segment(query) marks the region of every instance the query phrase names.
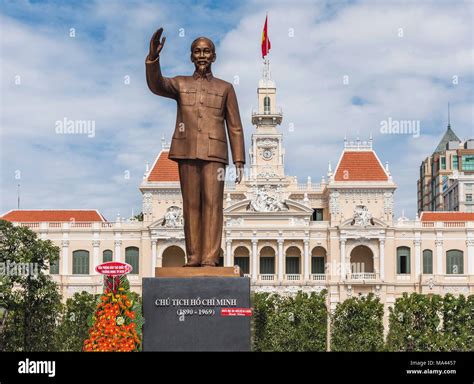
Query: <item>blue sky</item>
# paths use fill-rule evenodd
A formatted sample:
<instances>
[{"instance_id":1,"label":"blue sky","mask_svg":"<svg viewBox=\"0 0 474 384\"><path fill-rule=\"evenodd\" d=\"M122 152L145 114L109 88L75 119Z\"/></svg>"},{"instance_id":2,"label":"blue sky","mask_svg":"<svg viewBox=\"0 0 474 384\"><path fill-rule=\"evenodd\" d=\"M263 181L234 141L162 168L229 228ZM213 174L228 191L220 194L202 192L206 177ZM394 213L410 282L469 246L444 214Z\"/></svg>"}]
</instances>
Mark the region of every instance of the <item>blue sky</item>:
<instances>
[{"instance_id":1,"label":"blue sky","mask_svg":"<svg viewBox=\"0 0 474 384\"><path fill-rule=\"evenodd\" d=\"M214 75L227 80L238 79L236 87L248 146L253 127L250 122L250 112L256 105L256 87L261 74L260 39L266 11L269 15L272 73L278 88L278 103L284 110L282 129L286 151L286 172L304 182L309 175L315 183L326 173L328 160L335 166L342 150L344 137L365 139L372 134L376 151L382 162L388 161L397 189L395 201L396 216L404 209L407 216L414 217L416 209L416 183L420 162L433 151L446 129L447 103L451 102L451 126L460 138L474 138L473 82L473 2L394 1L386 2L365 1L332 3L303 1L176 1L79 1L5 1L1 2L1 176L1 213L16 207L17 183L21 183L22 208L98 208L111 221L118 213L126 217L141 210L141 195L138 189L147 162L152 163L160 150L162 136L171 137L175 116L175 103L150 94L145 82L144 63L150 37L158 27L164 26L167 41L161 58L166 76L191 73L193 68L189 60L189 45L196 36L205 35L215 40L217 51ZM55 123L65 118L95 121L95 136L56 134ZM397 120L419 120L421 127L420 136L382 134L379 123L390 118ZM343 77L348 75L349 83L343 84Z\"/></svg>"}]
</instances>

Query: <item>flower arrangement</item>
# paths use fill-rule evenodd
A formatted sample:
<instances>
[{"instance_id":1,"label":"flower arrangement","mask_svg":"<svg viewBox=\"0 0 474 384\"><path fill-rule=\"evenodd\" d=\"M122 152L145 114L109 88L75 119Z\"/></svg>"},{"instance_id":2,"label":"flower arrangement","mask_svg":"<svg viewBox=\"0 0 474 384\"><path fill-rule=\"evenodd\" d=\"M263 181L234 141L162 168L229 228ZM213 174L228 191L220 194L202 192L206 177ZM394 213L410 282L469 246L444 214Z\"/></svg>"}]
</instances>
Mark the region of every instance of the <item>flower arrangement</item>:
<instances>
[{"instance_id":1,"label":"flower arrangement","mask_svg":"<svg viewBox=\"0 0 474 384\"><path fill-rule=\"evenodd\" d=\"M84 341L83 350L87 352L128 352L139 351L141 348L141 328L143 323L143 319L141 313L141 305L136 294L130 291L128 281L125 276L113 277L106 276L106 288L103 294L99 298L96 310L90 321L89 338Z\"/></svg>"}]
</instances>

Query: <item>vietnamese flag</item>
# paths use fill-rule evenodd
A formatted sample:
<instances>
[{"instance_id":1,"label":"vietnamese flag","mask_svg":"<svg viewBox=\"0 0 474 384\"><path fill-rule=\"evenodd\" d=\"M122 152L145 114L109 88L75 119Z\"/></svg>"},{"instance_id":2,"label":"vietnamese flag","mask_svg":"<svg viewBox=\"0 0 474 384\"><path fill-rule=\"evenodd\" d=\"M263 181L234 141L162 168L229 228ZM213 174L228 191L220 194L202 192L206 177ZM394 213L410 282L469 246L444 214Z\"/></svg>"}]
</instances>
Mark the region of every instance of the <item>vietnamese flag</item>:
<instances>
[{"instance_id":1,"label":"vietnamese flag","mask_svg":"<svg viewBox=\"0 0 474 384\"><path fill-rule=\"evenodd\" d=\"M261 45L262 51L262 56L264 59L267 54L268 54L271 47L271 44L268 36L267 23L268 19L268 15L267 14L263 30L262 37L262 41Z\"/></svg>"}]
</instances>

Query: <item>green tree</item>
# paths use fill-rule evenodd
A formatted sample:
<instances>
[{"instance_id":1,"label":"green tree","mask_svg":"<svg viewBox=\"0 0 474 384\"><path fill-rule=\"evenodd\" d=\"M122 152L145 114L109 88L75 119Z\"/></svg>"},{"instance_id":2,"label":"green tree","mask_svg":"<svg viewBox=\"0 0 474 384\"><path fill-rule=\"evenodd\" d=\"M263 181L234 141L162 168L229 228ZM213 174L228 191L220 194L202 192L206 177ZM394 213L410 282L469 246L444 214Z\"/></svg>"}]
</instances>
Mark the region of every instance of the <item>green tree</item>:
<instances>
[{"instance_id":1,"label":"green tree","mask_svg":"<svg viewBox=\"0 0 474 384\"><path fill-rule=\"evenodd\" d=\"M98 303L99 295L94 295L84 291L83 292L74 294L72 298L68 298L65 305L58 331L58 344L62 351L82 351L83 342L89 337L89 325Z\"/></svg>"},{"instance_id":2,"label":"green tree","mask_svg":"<svg viewBox=\"0 0 474 384\"><path fill-rule=\"evenodd\" d=\"M254 332L253 347L254 351L324 351L326 347L327 317L327 311L325 303L326 292L325 290L318 294L314 293L308 294L299 291L295 296L284 297L276 294L258 293L254 294L254 307L253 328Z\"/></svg>"},{"instance_id":3,"label":"green tree","mask_svg":"<svg viewBox=\"0 0 474 384\"><path fill-rule=\"evenodd\" d=\"M331 321L331 351L379 351L383 350L384 341L383 338L383 318L384 308L379 299L371 293L366 297L360 297L347 299L343 302L337 305Z\"/></svg>"},{"instance_id":4,"label":"green tree","mask_svg":"<svg viewBox=\"0 0 474 384\"><path fill-rule=\"evenodd\" d=\"M396 299L394 307L390 307L389 322L389 332L387 338L387 348L391 351L440 351L445 349L443 340L442 325L441 321L442 317L443 301L439 295L432 295L432 296L415 293L410 294L404 293L402 297Z\"/></svg>"},{"instance_id":5,"label":"green tree","mask_svg":"<svg viewBox=\"0 0 474 384\"><path fill-rule=\"evenodd\" d=\"M0 219L0 260L3 270L0 274L0 305L6 313L3 325L0 331L0 349L7 351L51 351L57 349L55 333L57 321L62 308L61 297L57 285L44 271L48 269L50 263L59 260L59 248L48 240L44 241L37 238L37 234L25 227L15 227L9 222Z\"/></svg>"},{"instance_id":6,"label":"green tree","mask_svg":"<svg viewBox=\"0 0 474 384\"><path fill-rule=\"evenodd\" d=\"M456 297L451 294L446 294L443 300L443 341L441 349L447 351L474 351L474 295L469 296L466 300L464 295Z\"/></svg>"}]
</instances>

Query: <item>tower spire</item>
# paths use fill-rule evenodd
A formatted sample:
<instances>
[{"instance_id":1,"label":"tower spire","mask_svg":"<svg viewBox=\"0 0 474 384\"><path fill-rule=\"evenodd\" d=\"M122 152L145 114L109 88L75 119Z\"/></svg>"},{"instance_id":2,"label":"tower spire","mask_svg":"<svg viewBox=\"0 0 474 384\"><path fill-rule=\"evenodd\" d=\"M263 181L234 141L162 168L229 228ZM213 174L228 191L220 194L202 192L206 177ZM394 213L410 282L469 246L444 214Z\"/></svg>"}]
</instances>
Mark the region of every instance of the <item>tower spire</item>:
<instances>
[{"instance_id":1,"label":"tower spire","mask_svg":"<svg viewBox=\"0 0 474 384\"><path fill-rule=\"evenodd\" d=\"M447 128L449 129L451 128L450 121L450 104L448 101L448 124Z\"/></svg>"}]
</instances>

